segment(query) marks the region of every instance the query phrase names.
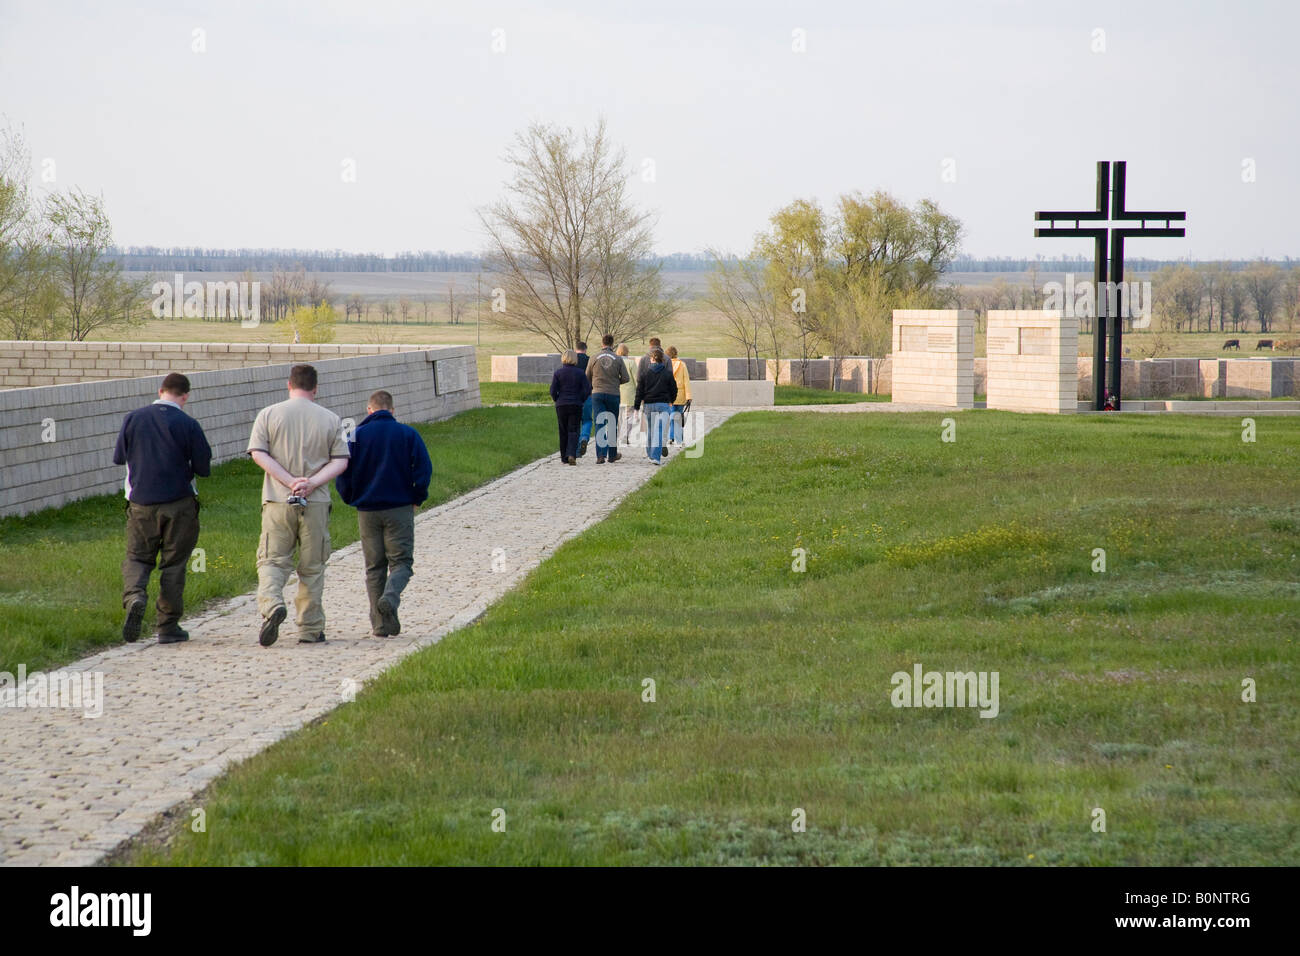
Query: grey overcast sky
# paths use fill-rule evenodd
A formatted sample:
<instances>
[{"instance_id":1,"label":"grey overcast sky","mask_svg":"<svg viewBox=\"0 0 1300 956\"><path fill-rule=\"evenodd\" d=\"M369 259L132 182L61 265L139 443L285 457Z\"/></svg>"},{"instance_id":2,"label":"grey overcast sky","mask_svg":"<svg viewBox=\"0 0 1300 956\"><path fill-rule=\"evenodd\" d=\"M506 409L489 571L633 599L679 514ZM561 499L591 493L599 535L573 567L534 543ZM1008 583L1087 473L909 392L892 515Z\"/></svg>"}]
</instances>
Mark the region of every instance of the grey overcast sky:
<instances>
[{"instance_id":1,"label":"grey overcast sky","mask_svg":"<svg viewBox=\"0 0 1300 956\"><path fill-rule=\"evenodd\" d=\"M1016 3L961 0L872 2L645 0L638 2L249 2L0 0L0 115L26 135L38 188L79 188L104 195L119 244L318 248L391 253L414 249L479 250L484 245L474 208L498 197L507 170L500 159L515 132L536 119L581 128L605 114L614 139L627 149L635 199L658 213L657 248L664 253L717 247L742 253L774 209L798 196L830 204L844 191L886 189L907 202L930 196L966 223L965 251L976 256L1091 253L1088 242L1032 238L1034 209L1083 207L1092 202L1095 160L1128 159L1130 208L1188 210L1187 239L1130 241L1129 255L1202 258L1300 255L1296 226L1300 202L1300 3L1289 0ZM355 182L343 182L344 160L355 161ZM653 161L654 182L642 178L644 160Z\"/></svg>"}]
</instances>

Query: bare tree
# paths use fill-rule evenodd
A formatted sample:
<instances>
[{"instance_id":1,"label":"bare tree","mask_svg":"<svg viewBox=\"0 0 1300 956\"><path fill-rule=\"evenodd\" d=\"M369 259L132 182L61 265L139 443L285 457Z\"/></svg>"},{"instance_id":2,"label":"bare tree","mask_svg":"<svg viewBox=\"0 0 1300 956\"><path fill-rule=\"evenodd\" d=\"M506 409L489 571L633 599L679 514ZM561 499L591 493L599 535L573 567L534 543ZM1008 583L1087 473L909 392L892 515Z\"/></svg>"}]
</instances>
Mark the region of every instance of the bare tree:
<instances>
[{"instance_id":1,"label":"bare tree","mask_svg":"<svg viewBox=\"0 0 1300 956\"><path fill-rule=\"evenodd\" d=\"M454 282L450 282L447 289L448 303L448 310L449 324L454 325L460 324L466 305L462 300L457 299L454 286Z\"/></svg>"},{"instance_id":2,"label":"bare tree","mask_svg":"<svg viewBox=\"0 0 1300 956\"><path fill-rule=\"evenodd\" d=\"M130 323L142 312L147 279L129 280L123 277L120 263L105 257L112 243L111 227L100 198L74 190L64 194L53 194L47 201L46 219L50 226L51 260L52 274L58 290L69 339L81 342L96 329Z\"/></svg>"},{"instance_id":3,"label":"bare tree","mask_svg":"<svg viewBox=\"0 0 1300 956\"><path fill-rule=\"evenodd\" d=\"M708 278L708 292L705 297L706 302L726 319L727 326L723 334L744 349L749 378L758 378L760 339L764 334L773 335L772 346L779 369L780 348L775 333L779 324L776 302L765 275L763 264L750 261L730 261L717 252L710 250L716 266Z\"/></svg>"},{"instance_id":4,"label":"bare tree","mask_svg":"<svg viewBox=\"0 0 1300 956\"><path fill-rule=\"evenodd\" d=\"M499 327L536 334L558 349L570 348L602 325L618 338L638 334L638 326L666 318L662 292L657 270L646 270L640 262L649 251L650 230L648 215L632 208L625 191L629 172L624 151L612 148L603 119L579 138L573 131L536 123L517 136L505 159L515 172L507 187L507 197L479 211L480 219L490 238L490 250L486 257L495 285L504 292L505 311L488 313L491 321Z\"/></svg>"},{"instance_id":5,"label":"bare tree","mask_svg":"<svg viewBox=\"0 0 1300 956\"><path fill-rule=\"evenodd\" d=\"M345 322L347 322L350 316L355 312L360 322L362 315L362 297L360 293L354 293L347 298L345 312Z\"/></svg>"},{"instance_id":6,"label":"bare tree","mask_svg":"<svg viewBox=\"0 0 1300 956\"><path fill-rule=\"evenodd\" d=\"M1240 276L1247 296L1256 313L1261 333L1266 335L1270 330L1273 316L1277 308L1285 279L1283 272L1276 264L1261 262L1244 271Z\"/></svg>"},{"instance_id":7,"label":"bare tree","mask_svg":"<svg viewBox=\"0 0 1300 956\"><path fill-rule=\"evenodd\" d=\"M1237 332L1245 328L1246 322L1245 316L1247 301L1247 294L1244 282L1240 274L1231 274L1227 280L1227 284L1230 312L1232 316L1233 332Z\"/></svg>"},{"instance_id":8,"label":"bare tree","mask_svg":"<svg viewBox=\"0 0 1300 956\"><path fill-rule=\"evenodd\" d=\"M405 296L401 296L398 301L398 310L401 316L401 320L404 325L408 323L412 305L411 300Z\"/></svg>"},{"instance_id":9,"label":"bare tree","mask_svg":"<svg viewBox=\"0 0 1300 956\"><path fill-rule=\"evenodd\" d=\"M260 304L267 319L272 322L280 322L307 299L308 285L305 269L300 265L293 270L273 269L269 284L262 294Z\"/></svg>"},{"instance_id":10,"label":"bare tree","mask_svg":"<svg viewBox=\"0 0 1300 956\"><path fill-rule=\"evenodd\" d=\"M58 290L53 279L53 256L49 229L30 193L27 181L31 155L20 132L6 128L0 130L0 337L13 339L54 338L62 336Z\"/></svg>"},{"instance_id":11,"label":"bare tree","mask_svg":"<svg viewBox=\"0 0 1300 956\"><path fill-rule=\"evenodd\" d=\"M392 302L384 298L380 305L380 310L382 317L383 324L391 324L396 310Z\"/></svg>"}]
</instances>

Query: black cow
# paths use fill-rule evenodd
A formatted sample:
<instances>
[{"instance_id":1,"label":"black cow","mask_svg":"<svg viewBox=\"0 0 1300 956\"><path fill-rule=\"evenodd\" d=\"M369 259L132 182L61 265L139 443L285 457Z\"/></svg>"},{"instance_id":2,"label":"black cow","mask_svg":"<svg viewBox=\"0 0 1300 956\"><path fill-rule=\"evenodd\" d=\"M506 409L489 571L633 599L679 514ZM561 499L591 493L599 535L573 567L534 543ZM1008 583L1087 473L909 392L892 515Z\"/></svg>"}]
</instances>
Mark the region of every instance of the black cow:
<instances>
[{"instance_id":1,"label":"black cow","mask_svg":"<svg viewBox=\"0 0 1300 956\"><path fill-rule=\"evenodd\" d=\"M1221 348L1223 350L1233 349L1236 350L1240 350L1240 343L1239 339L1230 339L1225 342Z\"/></svg>"},{"instance_id":2,"label":"black cow","mask_svg":"<svg viewBox=\"0 0 1300 956\"><path fill-rule=\"evenodd\" d=\"M1274 345L1273 340L1264 340L1262 339L1257 342L1256 351L1265 349L1272 350Z\"/></svg>"}]
</instances>

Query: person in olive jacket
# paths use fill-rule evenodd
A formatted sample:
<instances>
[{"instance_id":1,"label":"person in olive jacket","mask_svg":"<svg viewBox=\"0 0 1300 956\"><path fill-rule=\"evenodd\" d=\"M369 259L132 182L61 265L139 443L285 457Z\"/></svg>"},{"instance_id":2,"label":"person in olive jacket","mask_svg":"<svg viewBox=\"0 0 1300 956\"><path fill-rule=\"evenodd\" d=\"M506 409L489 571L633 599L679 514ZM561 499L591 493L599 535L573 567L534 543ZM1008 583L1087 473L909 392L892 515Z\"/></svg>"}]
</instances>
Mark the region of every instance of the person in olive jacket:
<instances>
[{"instance_id":1,"label":"person in olive jacket","mask_svg":"<svg viewBox=\"0 0 1300 956\"><path fill-rule=\"evenodd\" d=\"M578 355L573 349L567 349L563 354L561 367L555 371L550 387L550 394L555 404L561 461L569 465L575 465L578 452L580 426L583 406L592 392L591 382L578 366Z\"/></svg>"},{"instance_id":2,"label":"person in olive jacket","mask_svg":"<svg viewBox=\"0 0 1300 956\"><path fill-rule=\"evenodd\" d=\"M671 406L677 396L677 385L671 368L666 364L663 350L655 347L650 354L650 362L639 374L633 409L641 410L643 405L647 432L647 455L653 464L659 465L667 454L666 446L671 413Z\"/></svg>"}]
</instances>

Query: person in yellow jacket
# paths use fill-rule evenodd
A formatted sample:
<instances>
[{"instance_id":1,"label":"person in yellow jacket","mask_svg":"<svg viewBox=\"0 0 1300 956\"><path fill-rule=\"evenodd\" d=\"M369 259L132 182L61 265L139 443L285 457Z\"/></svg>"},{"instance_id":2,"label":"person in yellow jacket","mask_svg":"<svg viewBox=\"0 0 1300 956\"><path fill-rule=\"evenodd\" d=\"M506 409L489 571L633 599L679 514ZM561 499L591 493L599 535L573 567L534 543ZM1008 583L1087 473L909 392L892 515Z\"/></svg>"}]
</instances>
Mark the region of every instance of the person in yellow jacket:
<instances>
[{"instance_id":1,"label":"person in yellow jacket","mask_svg":"<svg viewBox=\"0 0 1300 956\"><path fill-rule=\"evenodd\" d=\"M679 359L676 347L670 345L668 354L677 388L676 402L672 406L670 443L682 445L684 440L684 413L691 400L689 371L684 362Z\"/></svg>"},{"instance_id":2,"label":"person in yellow jacket","mask_svg":"<svg viewBox=\"0 0 1300 956\"><path fill-rule=\"evenodd\" d=\"M620 434L618 438L619 443L626 444L631 443L631 414L635 401L635 395L638 373L637 361L630 358L628 345L622 344L617 347L616 353L621 359L627 368L629 375L629 380L620 386Z\"/></svg>"}]
</instances>

